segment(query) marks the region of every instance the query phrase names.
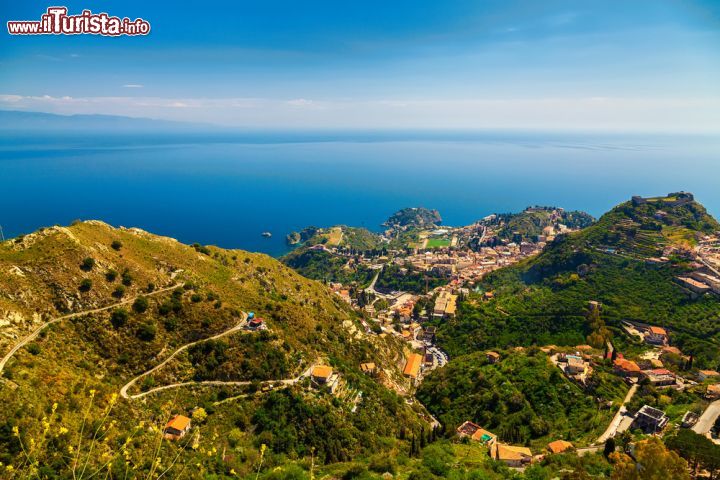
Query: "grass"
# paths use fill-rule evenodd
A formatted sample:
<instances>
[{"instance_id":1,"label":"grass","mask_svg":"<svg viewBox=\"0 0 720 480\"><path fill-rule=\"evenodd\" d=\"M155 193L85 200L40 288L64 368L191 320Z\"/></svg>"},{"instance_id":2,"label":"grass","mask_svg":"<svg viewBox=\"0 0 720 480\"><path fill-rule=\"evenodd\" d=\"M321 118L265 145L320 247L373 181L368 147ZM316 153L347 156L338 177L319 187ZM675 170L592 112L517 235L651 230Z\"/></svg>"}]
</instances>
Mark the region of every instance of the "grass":
<instances>
[{"instance_id":1,"label":"grass","mask_svg":"<svg viewBox=\"0 0 720 480\"><path fill-rule=\"evenodd\" d=\"M447 238L432 238L427 240L426 248L442 248L450 246L451 242L451 240Z\"/></svg>"}]
</instances>

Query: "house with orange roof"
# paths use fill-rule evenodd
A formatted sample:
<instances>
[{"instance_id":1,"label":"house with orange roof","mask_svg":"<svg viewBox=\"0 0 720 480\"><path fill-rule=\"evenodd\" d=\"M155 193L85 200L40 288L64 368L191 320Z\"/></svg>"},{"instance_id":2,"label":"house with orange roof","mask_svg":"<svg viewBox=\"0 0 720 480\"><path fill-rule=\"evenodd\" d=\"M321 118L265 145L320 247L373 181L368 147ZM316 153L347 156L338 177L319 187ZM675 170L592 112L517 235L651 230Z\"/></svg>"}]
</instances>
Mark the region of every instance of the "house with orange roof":
<instances>
[{"instance_id":1,"label":"house with orange roof","mask_svg":"<svg viewBox=\"0 0 720 480\"><path fill-rule=\"evenodd\" d=\"M487 445L491 447L497 440L497 436L494 434L484 429L478 425L470 421L466 421L461 426L457 428L457 432L460 437L467 437L473 440Z\"/></svg>"},{"instance_id":2,"label":"house with orange roof","mask_svg":"<svg viewBox=\"0 0 720 480\"><path fill-rule=\"evenodd\" d=\"M553 454L563 453L564 452L570 450L574 448L573 444L567 441L563 440L555 440L557 441L550 442L547 446L548 451Z\"/></svg>"},{"instance_id":3,"label":"house with orange roof","mask_svg":"<svg viewBox=\"0 0 720 480\"><path fill-rule=\"evenodd\" d=\"M508 467L518 468L522 467L532 462L532 453L529 448L525 447L514 446L496 443L491 448L491 458L504 462Z\"/></svg>"},{"instance_id":4,"label":"house with orange roof","mask_svg":"<svg viewBox=\"0 0 720 480\"><path fill-rule=\"evenodd\" d=\"M708 379L715 378L720 378L720 373L714 370L700 370L698 373L698 379L701 383Z\"/></svg>"},{"instance_id":5,"label":"house with orange roof","mask_svg":"<svg viewBox=\"0 0 720 480\"><path fill-rule=\"evenodd\" d=\"M317 365L312 368L310 376L313 383L317 386L326 386L333 393L334 393L339 383L339 374L333 371L332 367L325 365Z\"/></svg>"},{"instance_id":6,"label":"house with orange roof","mask_svg":"<svg viewBox=\"0 0 720 480\"><path fill-rule=\"evenodd\" d=\"M191 428L191 419L183 415L178 414L172 417L163 430L164 436L166 439L173 440L177 440L185 436Z\"/></svg>"},{"instance_id":7,"label":"house with orange roof","mask_svg":"<svg viewBox=\"0 0 720 480\"><path fill-rule=\"evenodd\" d=\"M655 326L650 326L647 331L644 337L645 342L653 345L657 345L666 346L668 343L668 336L666 330L663 328Z\"/></svg>"},{"instance_id":8,"label":"house with orange roof","mask_svg":"<svg viewBox=\"0 0 720 480\"><path fill-rule=\"evenodd\" d=\"M490 364L494 364L498 362L500 359L500 354L494 351L489 351L487 352L486 353L486 358Z\"/></svg>"},{"instance_id":9,"label":"house with orange roof","mask_svg":"<svg viewBox=\"0 0 720 480\"><path fill-rule=\"evenodd\" d=\"M409 378L415 381L418 379L423 360L422 356L416 353L412 353L407 359L404 369L403 373L405 377Z\"/></svg>"},{"instance_id":10,"label":"house with orange roof","mask_svg":"<svg viewBox=\"0 0 720 480\"><path fill-rule=\"evenodd\" d=\"M641 370L639 366L633 361L618 357L614 362L613 366L616 373L621 376L626 377L631 377L638 378L643 375Z\"/></svg>"}]
</instances>

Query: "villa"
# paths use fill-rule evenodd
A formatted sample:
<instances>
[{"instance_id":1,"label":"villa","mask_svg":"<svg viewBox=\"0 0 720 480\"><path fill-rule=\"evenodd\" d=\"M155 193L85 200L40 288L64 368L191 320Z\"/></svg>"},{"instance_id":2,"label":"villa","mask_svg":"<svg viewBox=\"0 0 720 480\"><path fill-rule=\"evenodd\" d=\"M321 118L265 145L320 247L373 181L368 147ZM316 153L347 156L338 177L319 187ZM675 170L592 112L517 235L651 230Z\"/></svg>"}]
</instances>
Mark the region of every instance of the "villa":
<instances>
[{"instance_id":1,"label":"villa","mask_svg":"<svg viewBox=\"0 0 720 480\"><path fill-rule=\"evenodd\" d=\"M163 431L165 438L171 440L177 440L184 437L191 428L191 419L183 415L174 415L166 425Z\"/></svg>"}]
</instances>

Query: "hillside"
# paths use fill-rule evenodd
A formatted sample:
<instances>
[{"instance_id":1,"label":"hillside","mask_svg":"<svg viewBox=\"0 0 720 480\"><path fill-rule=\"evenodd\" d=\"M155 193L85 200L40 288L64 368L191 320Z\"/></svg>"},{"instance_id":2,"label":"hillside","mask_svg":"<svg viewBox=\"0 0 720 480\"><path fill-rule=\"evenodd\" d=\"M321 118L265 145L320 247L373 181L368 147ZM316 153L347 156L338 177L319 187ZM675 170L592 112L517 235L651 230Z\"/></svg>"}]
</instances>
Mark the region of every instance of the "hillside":
<instances>
[{"instance_id":1,"label":"hillside","mask_svg":"<svg viewBox=\"0 0 720 480\"><path fill-rule=\"evenodd\" d=\"M412 208L405 208L400 210L392 215L382 224L389 227L398 227L405 228L409 227L418 228L428 228L442 224L442 218L437 210L420 207L414 207Z\"/></svg>"},{"instance_id":2,"label":"hillside","mask_svg":"<svg viewBox=\"0 0 720 480\"><path fill-rule=\"evenodd\" d=\"M395 338L365 334L353 311L320 284L305 278L265 255L198 245L190 246L136 229L113 228L99 221L49 228L0 244L0 348L4 356L0 394L0 462L29 471L39 466L66 476L92 470L110 468L114 478L123 478L125 469L133 470L133 476L165 471L172 479L182 470L194 478L205 475L248 474L262 457L268 466L312 453L319 465L395 448L407 449L406 432L419 431L425 423L389 386L399 390L407 387L401 375L405 351ZM310 387L310 380L302 375L316 364L330 364L340 375L336 393ZM173 413L193 416L192 432L181 442L161 442L161 429ZM251 311L265 319L266 331L248 331L246 314ZM374 361L381 370L377 379L360 373L360 362ZM19 341L45 322L52 322L26 343ZM203 384L172 385L185 382L207 382Z\"/></svg>"},{"instance_id":3,"label":"hillside","mask_svg":"<svg viewBox=\"0 0 720 480\"><path fill-rule=\"evenodd\" d=\"M492 215L485 219L481 223L488 226L497 228L499 238L512 239L518 235L524 239L534 239L543 234L544 229L548 227L557 228L561 225L573 229L580 229L585 228L592 224L594 220L589 214L579 211L568 211L552 207L537 207L530 207L519 213L507 213Z\"/></svg>"},{"instance_id":4,"label":"hillside","mask_svg":"<svg viewBox=\"0 0 720 480\"><path fill-rule=\"evenodd\" d=\"M469 419L499 436L501 440L509 443L531 445L539 450L552 440L565 439L578 443L591 443L603 432L614 412L607 410L599 410L593 396L605 401L621 402L627 390L627 386L603 372L596 372L593 391L586 392L563 376L559 368L554 366L547 355L538 349L530 349L526 352L507 351L501 353L501 360L496 364L489 363L483 351L453 359L446 368L433 372L423 383L416 396L445 424L453 429Z\"/></svg>"},{"instance_id":5,"label":"hillside","mask_svg":"<svg viewBox=\"0 0 720 480\"><path fill-rule=\"evenodd\" d=\"M720 361L719 297L711 294L695 296L677 284L676 277L692 270L692 247L700 236L720 230L720 226L700 204L691 200L676 204L672 195L639 203L625 202L604 215L593 225L578 232L559 236L539 255L488 275L479 287L480 291L494 291L493 300L483 301L480 295L473 295L460 305L458 318L440 325L440 341L451 354L459 354L481 349L514 345L549 344L574 345L586 342L591 328L585 317L589 300L602 302L602 318L612 328L618 329L621 320L631 320L663 326L670 329L671 340L689 354L694 354L702 365L714 368Z\"/></svg>"}]
</instances>

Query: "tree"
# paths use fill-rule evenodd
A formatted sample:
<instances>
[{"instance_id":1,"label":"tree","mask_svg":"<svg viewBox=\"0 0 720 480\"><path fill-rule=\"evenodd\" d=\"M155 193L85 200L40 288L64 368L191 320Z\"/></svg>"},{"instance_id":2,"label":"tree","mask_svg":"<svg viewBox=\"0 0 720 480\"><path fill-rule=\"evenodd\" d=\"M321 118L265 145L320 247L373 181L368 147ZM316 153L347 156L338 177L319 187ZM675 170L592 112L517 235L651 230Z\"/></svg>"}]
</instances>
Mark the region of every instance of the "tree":
<instances>
[{"instance_id":1,"label":"tree","mask_svg":"<svg viewBox=\"0 0 720 480\"><path fill-rule=\"evenodd\" d=\"M112 296L118 299L121 299L125 294L125 287L121 285L120 285L113 291Z\"/></svg>"},{"instance_id":2,"label":"tree","mask_svg":"<svg viewBox=\"0 0 720 480\"><path fill-rule=\"evenodd\" d=\"M208 415L205 409L201 407L197 407L193 412L192 415L192 419L196 421L197 423L201 423L204 422Z\"/></svg>"},{"instance_id":3,"label":"tree","mask_svg":"<svg viewBox=\"0 0 720 480\"><path fill-rule=\"evenodd\" d=\"M111 244L111 248L112 248L117 251L118 251L122 248L123 244L118 240L114 240Z\"/></svg>"},{"instance_id":4,"label":"tree","mask_svg":"<svg viewBox=\"0 0 720 480\"><path fill-rule=\"evenodd\" d=\"M154 340L157 330L157 328L154 323L150 322L146 322L141 324L137 331L137 337L144 341L150 341Z\"/></svg>"},{"instance_id":5,"label":"tree","mask_svg":"<svg viewBox=\"0 0 720 480\"><path fill-rule=\"evenodd\" d=\"M105 277L108 282L113 282L115 281L117 277L117 273L115 270L111 269L106 272Z\"/></svg>"},{"instance_id":6,"label":"tree","mask_svg":"<svg viewBox=\"0 0 720 480\"><path fill-rule=\"evenodd\" d=\"M96 263L94 259L90 257L87 257L82 261L81 265L81 269L85 271L90 271L94 268L95 264Z\"/></svg>"},{"instance_id":7,"label":"tree","mask_svg":"<svg viewBox=\"0 0 720 480\"><path fill-rule=\"evenodd\" d=\"M80 284L78 288L79 291L83 292L87 292L91 290L92 286L92 281L89 279L83 279Z\"/></svg>"},{"instance_id":8,"label":"tree","mask_svg":"<svg viewBox=\"0 0 720 480\"><path fill-rule=\"evenodd\" d=\"M146 297L138 297L134 302L132 306L133 310L138 313L143 313L147 310L149 305L148 301Z\"/></svg>"},{"instance_id":9,"label":"tree","mask_svg":"<svg viewBox=\"0 0 720 480\"><path fill-rule=\"evenodd\" d=\"M690 464L690 468L696 475L700 467L710 472L712 479L720 468L720 446L715 444L709 439L688 429L681 429L674 435L666 439L665 443L667 447L676 452Z\"/></svg>"},{"instance_id":10,"label":"tree","mask_svg":"<svg viewBox=\"0 0 720 480\"><path fill-rule=\"evenodd\" d=\"M613 453L615 452L616 448L616 444L614 438L610 437L605 441L605 442L603 455L607 458Z\"/></svg>"},{"instance_id":11,"label":"tree","mask_svg":"<svg viewBox=\"0 0 720 480\"><path fill-rule=\"evenodd\" d=\"M638 442L635 446L635 461L627 454L616 452L610 455L610 459L614 467L612 475L612 480L689 480L688 465L678 454L667 449L660 439L654 437Z\"/></svg>"},{"instance_id":12,"label":"tree","mask_svg":"<svg viewBox=\"0 0 720 480\"><path fill-rule=\"evenodd\" d=\"M129 316L127 311L123 309L117 309L112 312L110 320L112 325L117 329L127 324L127 321Z\"/></svg>"}]
</instances>

